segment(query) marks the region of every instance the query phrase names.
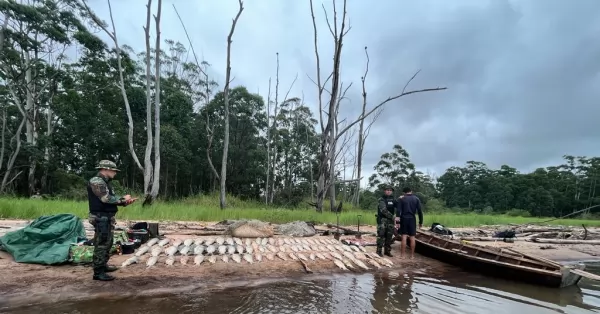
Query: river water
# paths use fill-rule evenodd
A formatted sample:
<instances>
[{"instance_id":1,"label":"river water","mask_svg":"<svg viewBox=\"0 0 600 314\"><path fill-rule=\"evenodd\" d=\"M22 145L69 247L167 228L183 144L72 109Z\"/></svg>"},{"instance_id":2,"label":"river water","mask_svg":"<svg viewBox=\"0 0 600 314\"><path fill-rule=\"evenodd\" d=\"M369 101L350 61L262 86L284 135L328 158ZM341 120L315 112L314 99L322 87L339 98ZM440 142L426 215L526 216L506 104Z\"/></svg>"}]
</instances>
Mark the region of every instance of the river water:
<instances>
[{"instance_id":1,"label":"river water","mask_svg":"<svg viewBox=\"0 0 600 314\"><path fill-rule=\"evenodd\" d=\"M355 275L345 274L313 277L309 280L266 281L240 284L222 289L198 289L206 292L192 290L184 294L121 299L117 298L60 303L48 305L32 305L25 307L0 309L2 313L115 313L241 313L441 313L445 314L456 313L532 314L555 313L600 313L600 283L583 280L576 286L560 289L546 288L486 277L462 271L455 267L447 268L442 276L419 272L400 273L395 271ZM600 274L600 264L588 264L586 270Z\"/></svg>"}]
</instances>

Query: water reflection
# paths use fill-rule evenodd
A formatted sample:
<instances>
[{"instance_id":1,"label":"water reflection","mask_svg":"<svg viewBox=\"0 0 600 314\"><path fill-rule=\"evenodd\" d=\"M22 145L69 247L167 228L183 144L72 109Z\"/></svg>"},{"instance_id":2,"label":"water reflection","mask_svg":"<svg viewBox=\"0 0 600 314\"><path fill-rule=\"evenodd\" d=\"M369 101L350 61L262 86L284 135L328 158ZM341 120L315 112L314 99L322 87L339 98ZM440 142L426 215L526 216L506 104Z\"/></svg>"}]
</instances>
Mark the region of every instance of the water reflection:
<instances>
[{"instance_id":1,"label":"water reflection","mask_svg":"<svg viewBox=\"0 0 600 314\"><path fill-rule=\"evenodd\" d=\"M562 289L555 289L526 285L467 273L451 267L451 272L418 274L392 271L375 274L349 275L338 275L323 277L313 277L309 280L297 280L270 282L260 285L231 287L218 291L188 293L165 297L151 297L128 299L95 300L18 308L0 308L1 313L39 313L43 308L44 314L59 313L105 313L109 312L132 313L326 313L478 313L511 313L600 313L600 285L583 280L580 285ZM592 272L594 267L588 267Z\"/></svg>"}]
</instances>

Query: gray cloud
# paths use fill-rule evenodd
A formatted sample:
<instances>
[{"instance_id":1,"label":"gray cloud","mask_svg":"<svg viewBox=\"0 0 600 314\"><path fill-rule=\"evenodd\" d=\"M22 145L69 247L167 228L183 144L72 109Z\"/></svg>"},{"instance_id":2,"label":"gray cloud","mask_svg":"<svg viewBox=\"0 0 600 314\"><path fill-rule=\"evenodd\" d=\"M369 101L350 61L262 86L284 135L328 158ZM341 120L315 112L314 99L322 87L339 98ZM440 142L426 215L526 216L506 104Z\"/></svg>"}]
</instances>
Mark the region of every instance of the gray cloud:
<instances>
[{"instance_id":1,"label":"gray cloud","mask_svg":"<svg viewBox=\"0 0 600 314\"><path fill-rule=\"evenodd\" d=\"M506 163L524 171L558 162L564 154L599 155L600 148L592 130L600 111L600 40L600 2L596 0L561 1L457 0L403 1L382 0L374 2L349 1L348 13L352 29L346 38L343 53L342 77L345 84L354 83L341 110L343 116L351 120L358 116L361 107L360 80L365 67L364 46L368 46L371 60L367 86L370 104L374 105L388 97L399 93L406 82L418 69L422 70L410 87L414 89L442 86L450 88L445 91L412 95L388 104L370 133L364 169L367 178L381 155L397 143L405 147L419 169L442 174L447 167L473 160L483 161L493 168ZM316 87L306 75L315 78L315 62L309 1L247 1L233 38L232 69L236 84L242 84L266 97L269 77L275 77L275 52L280 54L280 98L286 91L297 73L298 79L290 95L300 97L304 91L305 101L316 109ZM196 49L213 67L211 72L223 85L226 51L226 37L237 10L237 0L178 2L177 8L185 22ZM142 51L144 46L145 1L112 1L120 41ZM315 1L323 77L331 70L333 45L319 2ZM162 37L177 40L187 45L187 40L169 0L163 2ZM103 19L109 19L105 1L96 0L90 4ZM326 6L331 14L331 2L326 0Z\"/></svg>"}]
</instances>

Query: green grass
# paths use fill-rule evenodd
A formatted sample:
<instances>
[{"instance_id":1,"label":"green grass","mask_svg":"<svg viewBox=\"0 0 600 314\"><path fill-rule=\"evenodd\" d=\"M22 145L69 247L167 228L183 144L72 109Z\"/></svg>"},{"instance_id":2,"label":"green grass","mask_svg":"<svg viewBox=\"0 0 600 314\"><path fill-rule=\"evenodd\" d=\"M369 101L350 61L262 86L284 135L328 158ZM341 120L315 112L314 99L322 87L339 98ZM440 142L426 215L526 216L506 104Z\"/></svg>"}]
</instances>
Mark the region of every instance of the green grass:
<instances>
[{"instance_id":1,"label":"green grass","mask_svg":"<svg viewBox=\"0 0 600 314\"><path fill-rule=\"evenodd\" d=\"M246 202L233 198L228 198L228 209L220 210L218 203L218 197L208 195L190 198L175 202L157 202L152 206L144 208L138 203L120 209L117 218L122 219L143 220L220 221L226 219L256 219L276 223L283 223L297 220L336 224L336 215L330 212L316 213L313 209L305 208L292 210L288 209L265 208L264 204L254 202ZM0 218L25 219L34 219L43 215L50 215L62 213L70 213L83 218L87 217L88 206L86 202L67 200L44 200L9 198L0 198ZM483 225L504 224L522 224L543 221L550 218L517 217L502 215L489 215L470 213L453 213L447 212L431 213L425 212L425 226L430 226L434 221L449 227L470 227ZM357 215L362 215L361 220L362 224L375 225L375 211L363 211L355 209L347 209L339 216L341 225L357 225ZM552 220L551 225L564 225L579 226L583 223L587 226L600 226L600 220L575 219Z\"/></svg>"}]
</instances>

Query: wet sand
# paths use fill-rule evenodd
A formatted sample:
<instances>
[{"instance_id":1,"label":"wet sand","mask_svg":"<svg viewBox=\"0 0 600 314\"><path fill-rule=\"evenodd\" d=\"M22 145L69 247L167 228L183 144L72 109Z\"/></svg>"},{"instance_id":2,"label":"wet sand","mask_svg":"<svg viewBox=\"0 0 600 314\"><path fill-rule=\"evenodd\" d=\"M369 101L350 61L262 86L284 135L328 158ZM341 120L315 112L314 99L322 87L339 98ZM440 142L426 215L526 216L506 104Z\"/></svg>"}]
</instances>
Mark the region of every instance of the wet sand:
<instances>
[{"instance_id":1,"label":"wet sand","mask_svg":"<svg viewBox=\"0 0 600 314\"><path fill-rule=\"evenodd\" d=\"M367 264L370 270L357 269L346 271L337 268L332 261L320 260L305 262L314 274L308 275L299 261L268 260L264 258L262 262L250 264L244 261L239 264L233 262L225 263L219 260L214 265L206 262L198 266L194 265L192 257L187 265L180 265L178 258L175 265L167 266L164 262L166 258L163 254L155 266L147 268L145 263L150 254L144 255L139 264L130 265L113 273L117 280L110 282L92 281L92 268L88 266L65 265L61 266L48 266L16 263L8 253L0 251L0 272L2 279L0 286L0 300L9 301L13 305L21 303L55 302L62 300L71 300L133 295L156 295L190 291L196 289L220 289L235 281L264 280L283 278L302 278L337 273L351 273L380 272L394 270L402 273L439 271L447 266L437 261L417 255L414 260L399 258L400 243L396 242L392 245L394 257L389 259L394 263L392 268L384 267L377 269ZM554 249L542 250L543 244L524 242L506 243L498 240L497 242L473 242L482 245L501 247L509 247L520 252L539 255L560 262L588 260L600 260L600 257L581 252L586 251L593 253L598 252L597 246L589 245L553 245ZM174 239L194 237L195 226L206 226L214 223L183 223L171 222L161 226L161 232L168 233L167 237ZM110 264L120 266L123 261L133 255L113 255L110 260ZM21 226L28 221L13 221L1 220L0 226ZM361 231L375 231L375 226L361 226ZM364 235L363 240L374 243L375 239L372 235ZM374 252L375 246L366 246L367 251ZM342 236L341 239L354 239L354 236ZM317 235L310 238L326 238ZM0 233L7 232L5 227ZM126 225L127 221L119 224Z\"/></svg>"}]
</instances>

